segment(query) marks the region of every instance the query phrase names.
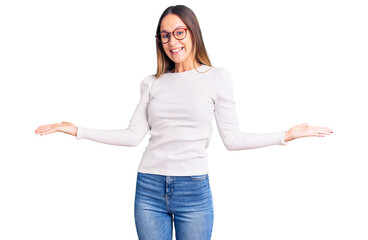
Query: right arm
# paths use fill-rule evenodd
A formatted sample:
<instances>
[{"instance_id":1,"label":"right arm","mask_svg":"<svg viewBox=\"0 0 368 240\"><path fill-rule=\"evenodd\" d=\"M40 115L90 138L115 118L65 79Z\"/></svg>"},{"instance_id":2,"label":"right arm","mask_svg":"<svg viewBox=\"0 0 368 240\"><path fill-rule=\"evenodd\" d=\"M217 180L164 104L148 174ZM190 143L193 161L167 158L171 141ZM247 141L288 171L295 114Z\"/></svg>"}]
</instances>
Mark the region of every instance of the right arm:
<instances>
[{"instance_id":1,"label":"right arm","mask_svg":"<svg viewBox=\"0 0 368 240\"><path fill-rule=\"evenodd\" d=\"M52 133L57 131L67 133L71 135L76 136L76 139L87 139L98 142L112 145L127 146L137 146L143 139L147 133L149 129L147 110L150 98L149 99L149 94L152 82L152 75L143 79L140 86L140 91L141 95L140 100L136 107L135 111L132 116L130 120L129 125L126 129L114 130L109 130L85 128L80 126L76 127L74 124L66 122L62 122L62 124L52 124L44 125L38 128L35 132L41 135Z\"/></svg>"}]
</instances>

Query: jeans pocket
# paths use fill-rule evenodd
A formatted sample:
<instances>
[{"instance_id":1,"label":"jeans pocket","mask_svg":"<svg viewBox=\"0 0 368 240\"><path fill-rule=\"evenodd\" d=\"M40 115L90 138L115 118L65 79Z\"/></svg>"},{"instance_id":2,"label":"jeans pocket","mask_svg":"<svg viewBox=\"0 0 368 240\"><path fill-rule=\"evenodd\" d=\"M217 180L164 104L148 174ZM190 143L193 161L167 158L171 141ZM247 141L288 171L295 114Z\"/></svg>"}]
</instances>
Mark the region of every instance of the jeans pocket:
<instances>
[{"instance_id":1,"label":"jeans pocket","mask_svg":"<svg viewBox=\"0 0 368 240\"><path fill-rule=\"evenodd\" d=\"M207 174L203 174L205 175L192 175L191 178L192 180L201 181L207 179Z\"/></svg>"}]
</instances>

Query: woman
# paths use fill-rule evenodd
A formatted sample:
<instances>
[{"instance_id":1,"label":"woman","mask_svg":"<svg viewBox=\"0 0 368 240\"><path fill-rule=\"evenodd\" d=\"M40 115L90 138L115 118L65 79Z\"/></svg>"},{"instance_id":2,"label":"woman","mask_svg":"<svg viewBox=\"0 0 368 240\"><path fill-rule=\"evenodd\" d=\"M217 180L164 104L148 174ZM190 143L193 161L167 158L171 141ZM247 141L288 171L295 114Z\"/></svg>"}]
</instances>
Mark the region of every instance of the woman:
<instances>
[{"instance_id":1,"label":"woman","mask_svg":"<svg viewBox=\"0 0 368 240\"><path fill-rule=\"evenodd\" d=\"M168 7L159 19L156 33L157 65L157 73L143 79L140 88L141 97L127 129L121 130L103 130L78 127L68 122L43 125L36 129L36 134L42 135L58 132L63 132L74 136L78 139L87 139L108 144L126 146L137 146L149 130L151 137L148 145L144 152L138 169L135 200L135 222L139 239L172 239L173 222L175 225L176 239L211 239L214 215L212 197L209 181L206 152L212 132L212 120L214 116L222 141L228 150L238 150L256 148L279 144L286 145L290 141L298 138L312 136L323 137L332 133L332 130L326 127L312 127L305 123L293 127L289 130L262 134L241 132L238 127L238 121L234 106L232 81L229 72L223 68L212 67L204 45L199 24L195 15L190 9L182 5Z\"/></svg>"}]
</instances>

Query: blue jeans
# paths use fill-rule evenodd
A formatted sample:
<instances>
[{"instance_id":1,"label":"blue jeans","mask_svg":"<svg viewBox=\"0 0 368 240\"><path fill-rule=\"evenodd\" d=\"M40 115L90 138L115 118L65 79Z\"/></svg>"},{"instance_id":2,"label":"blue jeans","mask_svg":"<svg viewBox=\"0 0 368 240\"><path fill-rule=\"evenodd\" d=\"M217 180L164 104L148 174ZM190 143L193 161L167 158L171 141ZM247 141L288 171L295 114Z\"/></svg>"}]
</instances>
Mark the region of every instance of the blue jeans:
<instances>
[{"instance_id":1,"label":"blue jeans","mask_svg":"<svg viewBox=\"0 0 368 240\"><path fill-rule=\"evenodd\" d=\"M212 194L210 187L208 174L192 176L165 176L138 172L137 177L135 200L135 221L137 233L140 240L172 240L173 230L173 223L175 228L176 240L210 240L212 232L214 217Z\"/></svg>"}]
</instances>

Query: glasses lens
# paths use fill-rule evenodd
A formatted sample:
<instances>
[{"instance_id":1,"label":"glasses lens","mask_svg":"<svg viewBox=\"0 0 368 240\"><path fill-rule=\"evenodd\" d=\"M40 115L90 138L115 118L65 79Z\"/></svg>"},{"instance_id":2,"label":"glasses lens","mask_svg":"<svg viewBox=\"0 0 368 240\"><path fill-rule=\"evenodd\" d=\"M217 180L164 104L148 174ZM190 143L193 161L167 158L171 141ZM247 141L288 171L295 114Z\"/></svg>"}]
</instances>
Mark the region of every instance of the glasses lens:
<instances>
[{"instance_id":1,"label":"glasses lens","mask_svg":"<svg viewBox=\"0 0 368 240\"><path fill-rule=\"evenodd\" d=\"M167 43L169 41L170 37L169 35L171 34L163 32L159 34L158 33L158 38L161 43Z\"/></svg>"},{"instance_id":2,"label":"glasses lens","mask_svg":"<svg viewBox=\"0 0 368 240\"><path fill-rule=\"evenodd\" d=\"M178 29L174 31L174 35L176 39L181 40L185 38L186 36L186 30L184 29Z\"/></svg>"}]
</instances>

